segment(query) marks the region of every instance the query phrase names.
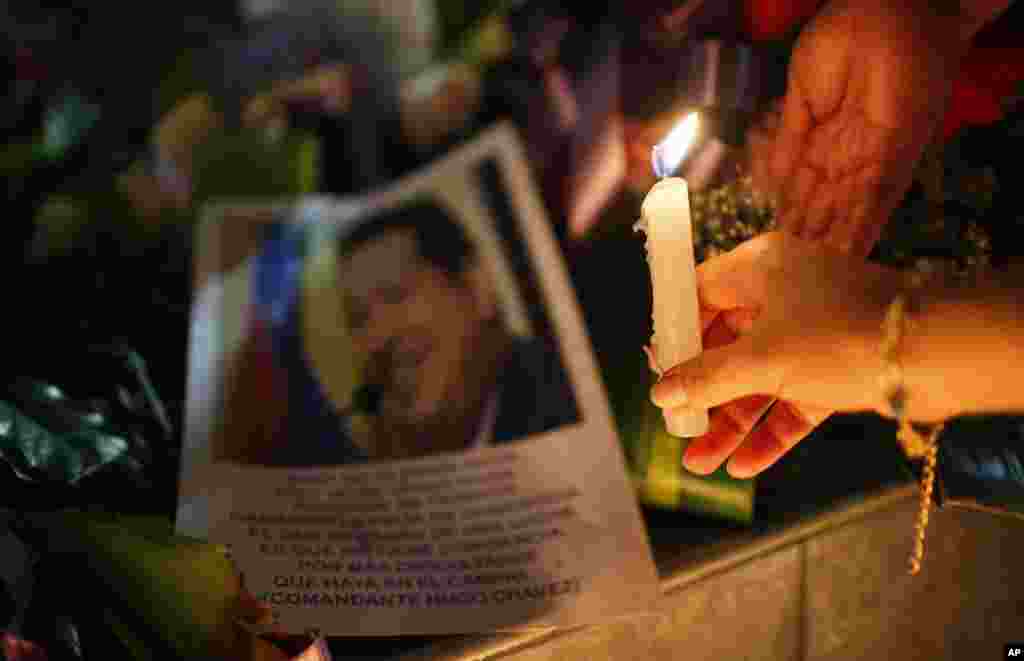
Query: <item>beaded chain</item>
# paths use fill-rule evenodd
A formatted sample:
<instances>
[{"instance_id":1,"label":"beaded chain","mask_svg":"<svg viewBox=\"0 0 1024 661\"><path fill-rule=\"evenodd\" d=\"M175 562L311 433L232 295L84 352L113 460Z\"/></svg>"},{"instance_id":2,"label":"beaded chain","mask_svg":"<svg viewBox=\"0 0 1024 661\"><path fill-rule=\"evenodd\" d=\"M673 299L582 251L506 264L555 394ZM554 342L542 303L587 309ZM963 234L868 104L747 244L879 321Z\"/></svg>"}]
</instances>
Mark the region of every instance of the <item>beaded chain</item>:
<instances>
[{"instance_id":1,"label":"beaded chain","mask_svg":"<svg viewBox=\"0 0 1024 661\"><path fill-rule=\"evenodd\" d=\"M909 574L914 575L919 573L923 561L925 540L935 483L938 448L937 440L943 429L943 424L934 425L926 435L917 431L906 416L906 401L907 397L899 355L908 323L906 312L908 299L904 293L896 296L889 306L884 323L884 334L882 353L886 366L882 376L882 383L888 405L892 414L899 422L897 438L905 454L912 460L924 460L920 488L920 505L915 525L914 547L909 560ZM914 278L911 283L913 289L923 284L921 278Z\"/></svg>"}]
</instances>

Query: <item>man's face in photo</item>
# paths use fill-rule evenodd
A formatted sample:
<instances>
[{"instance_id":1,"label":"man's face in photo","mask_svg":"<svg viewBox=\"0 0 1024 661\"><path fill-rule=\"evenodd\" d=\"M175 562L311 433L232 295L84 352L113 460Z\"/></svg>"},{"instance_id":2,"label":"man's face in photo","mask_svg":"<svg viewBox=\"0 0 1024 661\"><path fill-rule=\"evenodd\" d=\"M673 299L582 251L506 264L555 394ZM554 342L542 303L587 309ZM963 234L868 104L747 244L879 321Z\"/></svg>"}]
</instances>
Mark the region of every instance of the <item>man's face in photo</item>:
<instances>
[{"instance_id":1,"label":"man's face in photo","mask_svg":"<svg viewBox=\"0 0 1024 661\"><path fill-rule=\"evenodd\" d=\"M436 419L445 414L446 403L464 401L468 387L476 387L466 376L475 350L494 311L479 278L472 277L474 265L470 264L464 274L451 274L421 256L413 229L400 229L386 231L354 247L342 257L340 277L355 351L368 358L366 380L380 389L380 415L405 424Z\"/></svg>"}]
</instances>

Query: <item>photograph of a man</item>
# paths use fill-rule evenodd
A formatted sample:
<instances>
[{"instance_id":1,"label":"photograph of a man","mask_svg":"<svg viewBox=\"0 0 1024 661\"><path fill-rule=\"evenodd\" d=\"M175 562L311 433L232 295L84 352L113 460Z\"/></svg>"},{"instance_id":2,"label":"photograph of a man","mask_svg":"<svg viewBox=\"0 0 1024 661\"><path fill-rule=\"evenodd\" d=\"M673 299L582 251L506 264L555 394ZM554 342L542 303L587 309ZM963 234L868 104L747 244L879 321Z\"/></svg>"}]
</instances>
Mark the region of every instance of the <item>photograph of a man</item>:
<instances>
[{"instance_id":1,"label":"photograph of a man","mask_svg":"<svg viewBox=\"0 0 1024 661\"><path fill-rule=\"evenodd\" d=\"M229 460L268 465L326 465L410 458L508 443L579 421L578 405L554 339L512 333L503 317L500 294L478 250L460 222L433 197L421 196L365 219L336 237L335 283L327 295L341 297L346 339L351 346L339 355L356 356L362 366L350 405L343 409L328 400L320 383L297 319L304 298L282 292L264 302L283 319L282 340L274 341L270 333L255 334L240 355L226 391L224 431ZM274 255L275 272L287 272L281 261L303 259L297 252L289 256L271 231L261 251Z\"/></svg>"},{"instance_id":2,"label":"photograph of a man","mask_svg":"<svg viewBox=\"0 0 1024 661\"><path fill-rule=\"evenodd\" d=\"M376 458L401 458L506 443L578 420L574 397L563 366L552 342L512 335L503 320L494 282L462 227L440 205L429 198L422 198L363 224L341 239L339 274L354 351L367 359L363 388L372 392L368 442Z\"/></svg>"}]
</instances>

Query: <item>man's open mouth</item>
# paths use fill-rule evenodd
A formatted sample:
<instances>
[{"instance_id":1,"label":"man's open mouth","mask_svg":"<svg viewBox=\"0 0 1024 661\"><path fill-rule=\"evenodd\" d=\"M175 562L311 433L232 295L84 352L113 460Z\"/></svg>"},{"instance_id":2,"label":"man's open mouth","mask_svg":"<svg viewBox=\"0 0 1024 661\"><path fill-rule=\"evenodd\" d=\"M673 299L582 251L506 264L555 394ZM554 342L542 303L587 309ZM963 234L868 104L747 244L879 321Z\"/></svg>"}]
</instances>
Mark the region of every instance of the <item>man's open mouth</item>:
<instances>
[{"instance_id":1,"label":"man's open mouth","mask_svg":"<svg viewBox=\"0 0 1024 661\"><path fill-rule=\"evenodd\" d=\"M393 355L391 364L394 369L398 371L411 368L419 367L424 362L433 349L432 343L427 340L409 340L402 343Z\"/></svg>"},{"instance_id":2,"label":"man's open mouth","mask_svg":"<svg viewBox=\"0 0 1024 661\"><path fill-rule=\"evenodd\" d=\"M421 369L433 350L433 345L428 340L410 340L402 341L400 346L395 348L386 359L386 367L381 375L380 383L385 398L403 402L414 396L422 378Z\"/></svg>"}]
</instances>

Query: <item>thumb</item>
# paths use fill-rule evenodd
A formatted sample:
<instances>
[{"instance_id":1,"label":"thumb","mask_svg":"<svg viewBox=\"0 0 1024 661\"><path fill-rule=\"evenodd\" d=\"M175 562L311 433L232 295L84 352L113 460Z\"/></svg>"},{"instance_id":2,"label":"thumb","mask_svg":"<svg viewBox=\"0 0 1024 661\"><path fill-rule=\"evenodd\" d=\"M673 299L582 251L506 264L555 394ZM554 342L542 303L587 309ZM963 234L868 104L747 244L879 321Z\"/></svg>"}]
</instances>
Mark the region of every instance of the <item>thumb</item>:
<instances>
[{"instance_id":1,"label":"thumb","mask_svg":"<svg viewBox=\"0 0 1024 661\"><path fill-rule=\"evenodd\" d=\"M755 350L750 336L743 336L731 344L707 350L691 360L672 367L652 388L651 399L660 408L674 408L685 406L701 409L708 409L753 394L775 394L779 389L781 378L774 351L767 354Z\"/></svg>"}]
</instances>

